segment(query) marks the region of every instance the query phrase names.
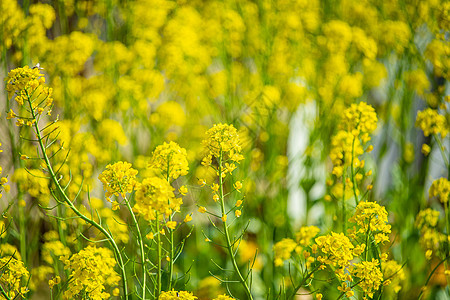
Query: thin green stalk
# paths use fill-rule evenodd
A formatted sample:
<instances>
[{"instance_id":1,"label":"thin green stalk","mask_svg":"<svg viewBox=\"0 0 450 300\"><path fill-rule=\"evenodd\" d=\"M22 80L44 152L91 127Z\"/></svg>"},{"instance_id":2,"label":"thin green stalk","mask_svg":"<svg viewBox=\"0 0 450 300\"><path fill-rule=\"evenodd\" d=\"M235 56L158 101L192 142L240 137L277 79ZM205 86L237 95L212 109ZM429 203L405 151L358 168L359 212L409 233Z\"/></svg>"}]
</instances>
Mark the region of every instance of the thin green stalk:
<instances>
[{"instance_id":1,"label":"thin green stalk","mask_svg":"<svg viewBox=\"0 0 450 300\"><path fill-rule=\"evenodd\" d=\"M20 234L20 250L22 257L24 265L27 266L27 261L28 257L26 249L29 247L27 247L26 238L26 229L24 211L24 207L23 207L19 205L19 214ZM22 198L17 198L20 199Z\"/></svg>"},{"instance_id":2,"label":"thin green stalk","mask_svg":"<svg viewBox=\"0 0 450 300\"><path fill-rule=\"evenodd\" d=\"M291 299L294 299L297 293L297 292L306 282L318 269L322 264L318 264L307 276L305 276L298 286L294 287L294 290L292 296L291 294Z\"/></svg>"},{"instance_id":3,"label":"thin green stalk","mask_svg":"<svg viewBox=\"0 0 450 300\"><path fill-rule=\"evenodd\" d=\"M447 236L450 236L450 230L449 232L450 227L449 214L449 205L447 200L444 204L445 212L446 226ZM444 263L444 268L446 271L450 270L449 264L446 260ZM447 281L447 285L450 286L450 275L446 274L445 276Z\"/></svg>"},{"instance_id":4,"label":"thin green stalk","mask_svg":"<svg viewBox=\"0 0 450 300\"><path fill-rule=\"evenodd\" d=\"M168 290L170 291L172 288L173 267L174 261L173 263L174 255L174 237L173 230L169 228L169 230L168 228L170 234L169 239L170 239L170 243L169 260L170 258L169 265L169 275ZM170 177L169 173L170 167L169 163L170 159L168 159L168 163L166 175L166 180L170 185ZM169 216L169 221L173 221L173 217L171 213Z\"/></svg>"},{"instance_id":5,"label":"thin green stalk","mask_svg":"<svg viewBox=\"0 0 450 300\"><path fill-rule=\"evenodd\" d=\"M253 298L250 290L238 267L234 253L231 243L230 237L226 220L224 220L223 223L224 230L224 234L226 239L226 243L227 249L229 254L235 271L238 276L239 280L243 286L248 298L253 300ZM226 213L224 202L223 184L222 171L222 152L221 150L219 161L218 172L219 170L219 179L220 201L221 207L222 215L223 217Z\"/></svg>"},{"instance_id":6,"label":"thin green stalk","mask_svg":"<svg viewBox=\"0 0 450 300\"><path fill-rule=\"evenodd\" d=\"M160 213L156 212L156 218L157 238L157 284L156 295L156 299L158 299L161 292L161 244L161 236L159 220L159 214Z\"/></svg>"},{"instance_id":7,"label":"thin green stalk","mask_svg":"<svg viewBox=\"0 0 450 300\"><path fill-rule=\"evenodd\" d=\"M445 149L441 141L437 135L433 135L439 146L439 148L441 152L444 162L448 170L449 169L450 171L450 166L449 162L445 153Z\"/></svg>"},{"instance_id":8,"label":"thin green stalk","mask_svg":"<svg viewBox=\"0 0 450 300\"><path fill-rule=\"evenodd\" d=\"M346 231L346 213L345 196L345 190L346 186L345 179L345 169L342 176L343 188L342 205L342 218L343 225L342 223L343 229L344 234Z\"/></svg>"},{"instance_id":9,"label":"thin green stalk","mask_svg":"<svg viewBox=\"0 0 450 300\"><path fill-rule=\"evenodd\" d=\"M128 295L127 286L127 280L123 260L119 249L116 243L110 233L96 222L82 214L74 205L67 195L57 179L46 152L46 148L43 143L42 139L41 132L38 126L38 122L35 111L34 111L30 97L29 97L27 93L27 99L32 117L36 122L34 123L34 127L36 135L42 154L45 163L48 171L50 175L51 179L55 185L63 200L72 210L77 216L97 229L104 234L107 239L112 247L119 265L121 272L123 287L124 294L126 299L130 299Z\"/></svg>"},{"instance_id":10,"label":"thin green stalk","mask_svg":"<svg viewBox=\"0 0 450 300\"><path fill-rule=\"evenodd\" d=\"M352 152L351 169L351 178L353 186L353 190L355 199L356 205L358 205L359 201L357 194L356 187L356 181L354 171L354 150L356 137L354 136L352 143Z\"/></svg>"},{"instance_id":11,"label":"thin green stalk","mask_svg":"<svg viewBox=\"0 0 450 300\"><path fill-rule=\"evenodd\" d=\"M125 197L123 198L130 213L138 235L139 244L140 248L141 260L143 274L142 295L142 299L145 299L146 289L146 270L145 257L144 244L139 225L135 215L133 211L127 198Z\"/></svg>"}]
</instances>

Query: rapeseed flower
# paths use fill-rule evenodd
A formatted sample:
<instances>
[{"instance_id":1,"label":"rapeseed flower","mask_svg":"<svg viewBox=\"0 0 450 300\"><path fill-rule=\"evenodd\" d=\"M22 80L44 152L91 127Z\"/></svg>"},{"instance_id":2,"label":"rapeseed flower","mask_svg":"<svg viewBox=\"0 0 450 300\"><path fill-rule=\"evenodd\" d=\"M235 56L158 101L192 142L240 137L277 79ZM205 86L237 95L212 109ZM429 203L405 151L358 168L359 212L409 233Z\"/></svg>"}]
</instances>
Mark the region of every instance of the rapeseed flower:
<instances>
[{"instance_id":1,"label":"rapeseed flower","mask_svg":"<svg viewBox=\"0 0 450 300\"><path fill-rule=\"evenodd\" d=\"M64 299L73 299L85 292L91 299L109 299L110 294L104 291L109 287L116 287L120 280L120 276L113 270L116 263L113 253L108 249L88 246L70 257L61 257L66 269L72 270L70 277L73 278L69 281L67 290L63 294Z\"/></svg>"},{"instance_id":2,"label":"rapeseed flower","mask_svg":"<svg viewBox=\"0 0 450 300\"><path fill-rule=\"evenodd\" d=\"M135 196L136 202L133 209L138 213L142 215L147 221L156 220L156 214L168 216L174 211L179 211L182 202L181 198L176 198L174 194L174 189L167 181L157 177L145 178L141 183L137 183Z\"/></svg>"},{"instance_id":3,"label":"rapeseed flower","mask_svg":"<svg viewBox=\"0 0 450 300\"><path fill-rule=\"evenodd\" d=\"M429 190L429 197L431 198L436 197L441 203L445 203L449 201L448 200L450 193L450 182L445 178L439 178L433 182Z\"/></svg>"},{"instance_id":4,"label":"rapeseed flower","mask_svg":"<svg viewBox=\"0 0 450 300\"><path fill-rule=\"evenodd\" d=\"M182 291L167 291L169 292L162 291L158 299L159 300L194 300L198 298L191 293L192 292Z\"/></svg>"},{"instance_id":5,"label":"rapeseed flower","mask_svg":"<svg viewBox=\"0 0 450 300\"><path fill-rule=\"evenodd\" d=\"M107 165L105 170L100 174L98 178L103 184L104 189L106 192L106 196L109 200L112 195L125 197L126 193L131 193L135 187L137 183L136 179L135 179L138 172L137 170L133 169L131 164L126 162L119 161L119 162L112 164Z\"/></svg>"},{"instance_id":6,"label":"rapeseed flower","mask_svg":"<svg viewBox=\"0 0 450 300\"><path fill-rule=\"evenodd\" d=\"M160 145L155 149L152 155L152 160L149 162L148 167L156 169L160 171L163 176L169 179L176 179L180 176L183 176L187 174L189 169L188 165L186 149L182 148L176 143L171 141L171 142Z\"/></svg>"}]
</instances>

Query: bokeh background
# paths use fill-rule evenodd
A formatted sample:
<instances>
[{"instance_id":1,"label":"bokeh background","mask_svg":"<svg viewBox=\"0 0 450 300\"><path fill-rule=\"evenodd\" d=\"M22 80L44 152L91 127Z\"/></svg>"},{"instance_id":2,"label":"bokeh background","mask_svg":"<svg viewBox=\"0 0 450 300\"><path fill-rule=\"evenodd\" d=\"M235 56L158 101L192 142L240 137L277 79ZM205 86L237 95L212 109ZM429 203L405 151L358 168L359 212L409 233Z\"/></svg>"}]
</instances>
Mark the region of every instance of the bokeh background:
<instances>
[{"instance_id":1,"label":"bokeh background","mask_svg":"<svg viewBox=\"0 0 450 300\"><path fill-rule=\"evenodd\" d=\"M417 111L427 108L439 109L448 118L450 2L434 0L344 0L338 1L322 0L209 0L104 0L100 1L78 0L1 0L0 5L0 77L4 78L13 67L40 64L54 93L55 104L52 115L59 117L60 140L71 153L62 173L73 178L68 193L74 197L82 183L85 199L88 189L100 206L110 207L97 176L108 164L119 160L130 161L144 179L152 151L165 141L175 141L187 150L191 172L176 182L176 186L187 185L189 190L181 212L193 214L193 231L176 266L178 274L190 273L178 283L180 288L192 291L201 299L208 299L220 289L225 290L209 273L219 271L210 258L226 263L226 254L222 249L204 241L203 233L213 237L218 235L204 215L197 212L197 206L211 203L210 194L199 187L197 178L212 180L214 174L200 163L204 153L201 144L205 131L215 123L229 123L238 128L242 141L244 158L233 176L244 183L241 196L246 204L238 224L243 227L251 220L239 251L243 263L252 259L258 248L253 279L255 296L274 295L288 271L280 271L273 265L273 243L293 235L301 225L317 225L324 233L334 228L337 203L326 198L333 186L326 183L331 176L330 143L343 111L353 103L364 101L376 108L379 121L373 140L374 151L364 159L373 171L373 190L369 197L386 207L392 227L391 257L403 265L406 277L398 294L387 294L386 298L411 299L416 297L437 261L426 259L414 221L420 209L431 207L443 213L443 204L428 198L428 189L434 178L449 177L438 144L415 126ZM39 169L31 162L20 160L20 154L35 151L33 146L21 139L19 132L5 117L11 105L2 85L0 89L1 165L11 184L11 191L1 198L3 209L13 202L8 211L10 230L2 242L16 246L29 269L35 268L43 279L37 280L33 299L48 298L44 267L52 265L44 251L61 251L62 245L50 250L44 234L56 229L58 224L37 204L50 202L49 183L44 179L30 176L23 168ZM442 267L429 282L428 298L449 299ZM87 226L73 221L67 225L71 234L86 230ZM431 152L426 157L421 151L423 143L430 144ZM128 229L122 226L123 244L129 241ZM82 245L68 243L65 247L74 251ZM179 234L181 240L191 229L186 226ZM119 211L117 218L127 219L126 211ZM25 243L17 237L26 234ZM448 138L443 141L448 150Z\"/></svg>"}]
</instances>

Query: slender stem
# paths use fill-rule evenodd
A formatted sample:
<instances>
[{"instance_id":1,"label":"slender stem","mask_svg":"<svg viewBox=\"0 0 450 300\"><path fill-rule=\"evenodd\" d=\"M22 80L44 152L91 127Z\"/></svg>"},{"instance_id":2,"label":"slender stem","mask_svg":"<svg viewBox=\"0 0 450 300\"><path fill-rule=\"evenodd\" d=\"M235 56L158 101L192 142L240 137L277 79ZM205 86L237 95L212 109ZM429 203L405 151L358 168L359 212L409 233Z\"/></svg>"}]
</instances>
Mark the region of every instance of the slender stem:
<instances>
[{"instance_id":1,"label":"slender stem","mask_svg":"<svg viewBox=\"0 0 450 300\"><path fill-rule=\"evenodd\" d=\"M56 187L56 188L62 197L64 202L69 206L76 215L86 222L90 224L104 234L112 247L119 265L121 272L123 287L124 294L126 299L130 299L128 295L127 286L127 280L123 260L119 249L115 241L108 231L98 224L98 223L82 214L74 205L67 195L57 179L46 152L46 149L43 143L41 133L38 124L35 111L34 111L30 97L28 95L27 99L32 117L36 122L34 123L34 127L41 152L51 178Z\"/></svg>"},{"instance_id":2,"label":"slender stem","mask_svg":"<svg viewBox=\"0 0 450 300\"><path fill-rule=\"evenodd\" d=\"M157 238L157 284L156 297L158 300L161 290L161 236L159 220L159 214L160 213L156 212L156 218Z\"/></svg>"},{"instance_id":3,"label":"slender stem","mask_svg":"<svg viewBox=\"0 0 450 300\"><path fill-rule=\"evenodd\" d=\"M142 295L142 299L146 300L145 299L146 289L146 270L145 257L144 244L139 225L135 215L133 211L127 198L125 196L124 198L125 202L128 209L132 217L133 222L136 228L136 229L138 236L140 249L141 259L142 268L143 274Z\"/></svg>"},{"instance_id":4,"label":"slender stem","mask_svg":"<svg viewBox=\"0 0 450 300\"><path fill-rule=\"evenodd\" d=\"M240 271L236 261L233 249L231 244L230 237L226 220L223 221L224 233L226 240L227 248L235 271L238 276L239 280L243 286L248 298L253 300L251 292L246 281L243 277ZM221 207L222 215L223 217L226 213L224 202L223 184L222 171L222 150L220 153L218 170L219 180L220 201Z\"/></svg>"},{"instance_id":5,"label":"slender stem","mask_svg":"<svg viewBox=\"0 0 450 300\"><path fill-rule=\"evenodd\" d=\"M356 181L354 171L354 155L355 151L354 150L356 138L354 135L352 143L352 153L351 170L351 178L353 186L353 190L355 199L356 205L358 205L359 201L357 194L356 187Z\"/></svg>"},{"instance_id":6,"label":"slender stem","mask_svg":"<svg viewBox=\"0 0 450 300\"><path fill-rule=\"evenodd\" d=\"M446 155L445 153L445 149L442 143L442 142L439 137L435 134L433 136L438 144L445 164L448 169L450 169L450 165Z\"/></svg>"},{"instance_id":7,"label":"slender stem","mask_svg":"<svg viewBox=\"0 0 450 300\"><path fill-rule=\"evenodd\" d=\"M22 257L23 262L26 267L28 258L27 252L26 235L26 228L24 212L24 207L20 206L19 207L19 214L20 234L20 250Z\"/></svg>"},{"instance_id":8,"label":"slender stem","mask_svg":"<svg viewBox=\"0 0 450 300\"><path fill-rule=\"evenodd\" d=\"M343 188L342 203L342 216L343 220L342 221L343 231L345 234L346 230L346 213L345 196L345 190L346 186L345 177L346 170L345 168L342 177Z\"/></svg>"},{"instance_id":9,"label":"slender stem","mask_svg":"<svg viewBox=\"0 0 450 300\"><path fill-rule=\"evenodd\" d=\"M433 275L440 265L445 262L450 258L450 255L448 255L436 265L429 275L426 281L424 286L421 291L418 298L419 300L421 299L423 295L424 289L428 284Z\"/></svg>"},{"instance_id":10,"label":"slender stem","mask_svg":"<svg viewBox=\"0 0 450 300\"><path fill-rule=\"evenodd\" d=\"M322 264L318 264L307 276L305 276L298 286L294 287L294 289L293 293L291 297L292 299L296 296L297 292L306 282L318 269Z\"/></svg>"},{"instance_id":11,"label":"slender stem","mask_svg":"<svg viewBox=\"0 0 450 300\"><path fill-rule=\"evenodd\" d=\"M173 230L169 228L170 237L170 243L169 260L170 258L169 265L169 275L168 290L170 291L172 288L173 267L174 263L173 261L174 257L174 235ZM168 163L166 175L166 180L170 185L170 179L169 172L170 168L169 163L170 159L169 158ZM173 221L173 216L171 213L169 216L169 221Z\"/></svg>"},{"instance_id":12,"label":"slender stem","mask_svg":"<svg viewBox=\"0 0 450 300\"><path fill-rule=\"evenodd\" d=\"M448 198L446 202L444 202L445 213L446 225L447 237L450 236L450 230L449 232L450 227L449 222L450 224L449 217L449 207ZM445 260L444 265L446 272L449 271L450 271L449 265L447 261L446 262ZM450 285L450 275L446 273L445 278L446 276L447 284L449 287Z\"/></svg>"}]
</instances>

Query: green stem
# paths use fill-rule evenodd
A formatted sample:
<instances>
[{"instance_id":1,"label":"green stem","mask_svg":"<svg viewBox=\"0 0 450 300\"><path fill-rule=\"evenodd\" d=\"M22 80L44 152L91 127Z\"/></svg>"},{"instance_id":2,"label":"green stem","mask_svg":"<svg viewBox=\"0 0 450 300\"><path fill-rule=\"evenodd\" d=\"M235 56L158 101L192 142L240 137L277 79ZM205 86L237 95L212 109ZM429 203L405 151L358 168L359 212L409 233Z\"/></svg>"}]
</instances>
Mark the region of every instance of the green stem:
<instances>
[{"instance_id":1,"label":"green stem","mask_svg":"<svg viewBox=\"0 0 450 300\"><path fill-rule=\"evenodd\" d=\"M226 240L227 249L229 254L235 271L238 276L239 280L244 288L248 298L249 299L253 300L252 295L247 283L243 277L241 273L237 264L233 249L231 243L230 237L226 220L223 221L224 233ZM222 171L222 150L220 153L218 170L219 172L219 181L220 201L221 207L222 215L223 217L226 213L224 202L223 184Z\"/></svg>"},{"instance_id":2,"label":"green stem","mask_svg":"<svg viewBox=\"0 0 450 300\"><path fill-rule=\"evenodd\" d=\"M351 178L353 186L353 190L355 199L356 205L358 205L359 201L357 194L356 187L356 183L354 171L354 150L356 137L354 136L352 143L352 153L351 170Z\"/></svg>"},{"instance_id":3,"label":"green stem","mask_svg":"<svg viewBox=\"0 0 450 300\"><path fill-rule=\"evenodd\" d=\"M445 149L440 139L437 135L434 134L433 136L438 144L445 164L448 170L449 169L450 171L450 166L449 162L445 153Z\"/></svg>"},{"instance_id":4,"label":"green stem","mask_svg":"<svg viewBox=\"0 0 450 300\"><path fill-rule=\"evenodd\" d=\"M34 111L30 97L28 95L27 99L32 117L36 122L34 123L34 127L41 152L48 171L50 175L51 179L55 185L63 200L72 210L77 216L97 229L104 234L107 239L112 247L119 265L121 272L123 287L124 294L126 299L130 299L128 295L127 286L127 280L123 260L119 249L116 243L110 233L100 225L98 223L82 214L74 205L67 195L57 179L46 152L46 148L43 143L41 134L40 130L38 126L38 122L35 111Z\"/></svg>"},{"instance_id":5,"label":"green stem","mask_svg":"<svg viewBox=\"0 0 450 300\"><path fill-rule=\"evenodd\" d=\"M123 198L130 213L138 235L139 244L140 248L141 260L143 274L142 295L142 299L145 299L146 289L146 270L145 257L144 244L139 225L135 215L133 211L127 198L125 197Z\"/></svg>"},{"instance_id":6,"label":"green stem","mask_svg":"<svg viewBox=\"0 0 450 300\"><path fill-rule=\"evenodd\" d=\"M318 264L307 276L305 276L298 286L294 287L294 289L293 293L291 297L291 299L294 299L297 293L297 292L306 282L318 269L322 264Z\"/></svg>"},{"instance_id":7,"label":"green stem","mask_svg":"<svg viewBox=\"0 0 450 300\"><path fill-rule=\"evenodd\" d=\"M26 242L26 229L24 211L24 207L20 206L19 207L19 214L20 234L20 251L24 265L27 266L27 258L28 258L26 249L28 248ZM20 199L22 198L17 198Z\"/></svg>"},{"instance_id":8,"label":"green stem","mask_svg":"<svg viewBox=\"0 0 450 300\"><path fill-rule=\"evenodd\" d=\"M343 220L342 221L343 231L345 234L346 230L346 213L345 196L345 190L346 186L345 177L345 171L346 173L345 169L344 172L342 176L343 189L342 204L342 216Z\"/></svg>"},{"instance_id":9,"label":"green stem","mask_svg":"<svg viewBox=\"0 0 450 300\"><path fill-rule=\"evenodd\" d=\"M157 238L157 282L156 299L158 299L161 291L161 236L159 220L159 214L160 213L156 212L156 218Z\"/></svg>"},{"instance_id":10,"label":"green stem","mask_svg":"<svg viewBox=\"0 0 450 300\"><path fill-rule=\"evenodd\" d=\"M174 255L174 235L173 230L169 228L170 236L170 243L169 260L170 258L169 265L169 275L168 290L170 291L172 288L173 267L174 261L173 263ZM170 184L169 167L168 165L166 177L166 181ZM173 219L172 213L171 215L170 213L169 220L170 221L174 220Z\"/></svg>"}]
</instances>

